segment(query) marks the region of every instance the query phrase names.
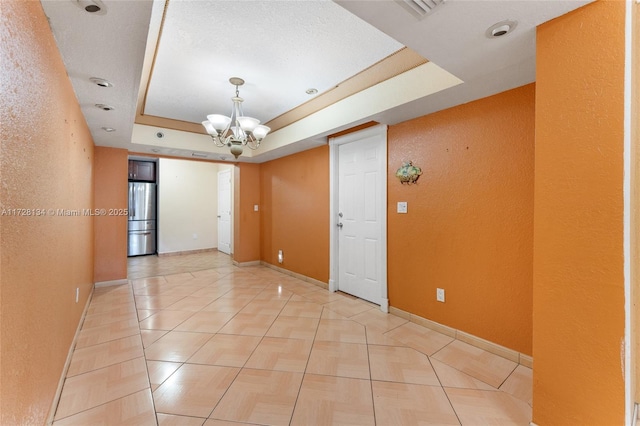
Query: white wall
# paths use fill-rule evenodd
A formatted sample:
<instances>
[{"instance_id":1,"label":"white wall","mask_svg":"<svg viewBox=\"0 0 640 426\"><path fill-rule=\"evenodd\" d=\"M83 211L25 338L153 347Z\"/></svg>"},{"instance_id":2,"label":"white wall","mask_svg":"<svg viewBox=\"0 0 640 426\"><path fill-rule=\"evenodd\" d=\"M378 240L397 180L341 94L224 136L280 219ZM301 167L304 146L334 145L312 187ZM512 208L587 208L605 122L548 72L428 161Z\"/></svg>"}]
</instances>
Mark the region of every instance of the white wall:
<instances>
[{"instance_id":1,"label":"white wall","mask_svg":"<svg viewBox=\"0 0 640 426\"><path fill-rule=\"evenodd\" d=\"M197 161L166 159L160 158L158 168L158 254L203 249L217 248L217 173L220 167L215 163Z\"/></svg>"}]
</instances>

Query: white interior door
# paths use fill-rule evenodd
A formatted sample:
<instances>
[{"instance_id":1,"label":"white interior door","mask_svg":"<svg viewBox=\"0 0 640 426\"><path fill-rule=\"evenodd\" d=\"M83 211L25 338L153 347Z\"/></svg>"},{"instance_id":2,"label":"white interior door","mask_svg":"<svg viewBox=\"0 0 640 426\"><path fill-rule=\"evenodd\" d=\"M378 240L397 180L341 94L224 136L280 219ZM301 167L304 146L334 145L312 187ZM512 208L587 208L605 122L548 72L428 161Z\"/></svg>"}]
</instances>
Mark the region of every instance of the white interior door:
<instances>
[{"instance_id":1,"label":"white interior door","mask_svg":"<svg viewBox=\"0 0 640 426\"><path fill-rule=\"evenodd\" d=\"M231 254L231 170L228 169L218 172L218 250L227 254Z\"/></svg>"},{"instance_id":2,"label":"white interior door","mask_svg":"<svg viewBox=\"0 0 640 426\"><path fill-rule=\"evenodd\" d=\"M388 310L386 275L386 126L376 126L332 140L332 202L332 266L332 276L331 289L345 292L380 305L383 312Z\"/></svg>"}]
</instances>

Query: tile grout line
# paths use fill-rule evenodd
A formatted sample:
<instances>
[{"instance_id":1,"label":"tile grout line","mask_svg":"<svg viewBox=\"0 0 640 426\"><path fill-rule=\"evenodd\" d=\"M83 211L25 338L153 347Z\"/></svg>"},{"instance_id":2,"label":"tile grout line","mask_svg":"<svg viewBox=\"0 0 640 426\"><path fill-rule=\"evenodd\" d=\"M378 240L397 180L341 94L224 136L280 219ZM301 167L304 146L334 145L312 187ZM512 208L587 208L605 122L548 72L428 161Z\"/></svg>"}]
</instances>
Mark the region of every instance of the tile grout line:
<instances>
[{"instance_id":1,"label":"tile grout line","mask_svg":"<svg viewBox=\"0 0 640 426\"><path fill-rule=\"evenodd\" d=\"M528 402L521 399L509 393L504 391L500 388L509 377L513 374L520 364L516 363L515 367L513 369L506 377L501 383L498 387L496 387L486 381L473 376L470 377L483 383L491 387L491 390L483 390L481 391L494 392L503 392L510 395L518 400L526 403L531 406ZM444 346L433 353L434 354L429 355L419 350L411 348L427 356L433 369L433 363L431 362L431 358L451 344L459 340L453 337L453 340L444 345ZM451 365L444 361L440 361L447 365L448 367L453 369L463 374L470 375ZM436 371L436 375L444 391L445 387L442 383ZM483 351L488 352L493 355L503 358L499 355L494 354L491 352L482 349ZM398 328L403 325L408 323L412 323L411 321L407 321L407 322L396 327L394 329ZM392 330L390 330L384 333L385 335ZM460 342L468 344L468 343L461 341ZM522 366L526 368L526 366Z\"/></svg>"},{"instance_id":2,"label":"tile grout line","mask_svg":"<svg viewBox=\"0 0 640 426\"><path fill-rule=\"evenodd\" d=\"M520 364L515 363L517 364L515 366L511 371L500 384L496 389L502 391L502 389L500 389L505 383L512 375L517 369ZM518 397L517 399L519 399Z\"/></svg>"},{"instance_id":3,"label":"tile grout line","mask_svg":"<svg viewBox=\"0 0 640 426\"><path fill-rule=\"evenodd\" d=\"M257 348L262 344L267 336L266 335L273 326L274 323L280 318L282 318L282 313L285 308L290 301L293 296L298 296L304 299L305 303L314 303L322 307L320 315L320 318L318 318L318 322L315 328L315 332L314 336L312 340L311 349L308 354L304 370L303 375L293 407L292 415L290 419L289 424L291 424L293 420L293 415L295 412L304 380L307 375L307 371L312 353L313 353L313 346L316 341L319 328L321 322L323 318L323 314L329 311L340 316L340 314L334 311L327 306L337 302L346 302L352 300L348 298L342 298L331 300L327 298L322 298L326 301L323 302L305 297L304 294L310 294L306 288L297 287L292 290L287 285L283 285L284 288L291 292L285 303L280 309L276 315L274 320L270 324L269 328L260 338L260 340L256 346L251 353L244 362L243 366L239 368L238 374L234 379L234 383L241 371L246 368L247 363L256 352ZM368 327L360 322L352 318L358 315L367 311L368 310L363 311L363 312L359 312L350 316L346 316L343 320L348 320L352 322L356 323L364 327L365 331L365 343L367 347L367 357L369 373L370 388L372 393L373 402L374 418L375 422L375 398L373 398L373 386L371 359L369 351L369 347L373 345L369 343L370 337L368 333L367 334ZM256 299L261 294L265 294L266 290L270 289L273 286L278 284L279 278L268 276L262 277L254 271L245 271L257 278L262 278L267 285L261 289L261 291L252 297L249 302L254 301L260 300L269 301L269 299ZM454 408L448 394L447 393L438 374L435 370L430 356L426 354L419 350L412 348L414 350L426 356L429 361L429 364L436 375L439 385L434 385L440 387L444 391L450 406L451 406L459 422L460 418ZM503 385L513 374L517 368L517 364L497 388L492 391L505 392L498 388ZM410 322L405 319L405 323L394 326L383 332L382 334L386 336L387 338L396 340L386 335L390 332ZM233 381L227 388L225 392L218 402L209 415L211 415L232 385ZM451 342L449 342L439 349L432 354L434 355L438 354L441 350L450 345L453 341L458 340L454 338ZM448 368L451 368L463 374L467 374L450 365L446 364ZM405 343L398 341L398 347L408 347ZM181 324L188 320L188 318L172 329L172 331L176 329ZM268 368L264 368L265 371L281 371ZM235 311L233 318L243 309ZM219 296L210 303L212 303L224 296ZM313 293L318 293L321 289L315 289ZM181 365L187 364L190 358L186 358L188 359L183 363ZM218 334L220 334L218 329L215 334L214 332L212 337ZM326 376L333 377L341 377L343 376L331 375ZM223 276L229 276L235 272L231 272ZM471 377L484 383L485 382L472 376ZM202 312L202 308L194 313ZM208 341L199 347L201 349ZM299 315L295 315L294 317L299 317ZM389 381L392 383L396 383L397 382ZM245 288L253 288L249 286ZM193 274L191 273L192 276L196 278ZM229 291L223 294L228 294ZM209 268L214 270L215 268ZM204 289L207 286L203 286ZM178 301L173 303L179 303ZM326 312L324 308L327 308ZM224 325L220 328L222 328L226 325ZM386 344L381 346L387 346ZM225 285L230 285L228 284L222 284ZM229 323L227 321L225 324ZM181 300L185 298L179 299ZM197 352L199 349L195 351ZM166 308L162 309L165 310Z\"/></svg>"},{"instance_id":4,"label":"tile grout line","mask_svg":"<svg viewBox=\"0 0 640 426\"><path fill-rule=\"evenodd\" d=\"M225 396L229 390L233 385L240 374L245 367L246 364L257 348L264 339L264 334L258 343L251 353L247 358L244 363L241 367L235 367L239 369L234 377L234 378L222 394L207 416L205 422L210 418L213 413ZM235 318L240 311L244 307L234 314L232 318L223 325L209 340L213 339L216 335L220 334L219 331L234 318ZM255 300L256 295L246 304L248 305L251 301ZM193 357L197 351L189 358L189 359ZM202 349L203 345L197 350Z\"/></svg>"},{"instance_id":5,"label":"tile grout line","mask_svg":"<svg viewBox=\"0 0 640 426\"><path fill-rule=\"evenodd\" d=\"M277 319L279 315L276 315L276 317L267 330L264 335L260 337L260 340L249 356L247 358L242 366L238 368L238 372L236 374L234 378L229 385L225 390L217 402L213 407L207 416L207 420L209 419L215 410L223 399L238 377L245 367L247 363L251 357L255 352L259 346L264 340L265 336L269 329L273 326L273 322ZM254 301L257 296L264 291L268 287L266 287L263 289L251 299L247 305L253 301ZM206 343L204 344L189 357L185 363L195 355ZM216 336L214 335L220 334L218 329L218 332L214 333L212 337L206 342L208 342ZM225 323L225 325L235 317L241 311L238 311L234 316ZM224 324L220 329L224 328ZM283 306L281 310L285 307ZM180 366L176 371L180 368Z\"/></svg>"},{"instance_id":6,"label":"tile grout line","mask_svg":"<svg viewBox=\"0 0 640 426\"><path fill-rule=\"evenodd\" d=\"M144 388L146 389L141 389L119 397L108 401L103 402L95 406L86 408L74 413L68 415L64 417L54 420L53 426L58 422L88 411L95 409L108 404L119 400L125 398L129 397L137 393L142 392L149 388ZM155 406L154 411L155 413Z\"/></svg>"},{"instance_id":7,"label":"tile grout line","mask_svg":"<svg viewBox=\"0 0 640 426\"><path fill-rule=\"evenodd\" d=\"M52 425L55 420L55 416L57 411L65 384L67 380L67 376L76 348L78 339L84 325L85 318L88 312L94 296L95 289L95 285L91 287L91 292L88 297L81 315L80 320L70 346L61 374L47 418L46 423L48 426Z\"/></svg>"},{"instance_id":8,"label":"tile grout line","mask_svg":"<svg viewBox=\"0 0 640 426\"><path fill-rule=\"evenodd\" d=\"M301 391L305 378L307 374L307 370L311 356L314 347L315 341L320 324L321 318L325 308L324 309L324 305L321 311L313 338L311 342L311 348L307 357L307 361L305 365L304 369L302 373L302 379L301 379L293 406L291 417L289 421L289 426L291 426Z\"/></svg>"},{"instance_id":9,"label":"tile grout line","mask_svg":"<svg viewBox=\"0 0 640 426\"><path fill-rule=\"evenodd\" d=\"M366 325L363 325L365 332L365 343L367 351L367 358L369 373L369 382L371 393L371 397L372 407L373 413L374 425L377 425L375 397L373 387L373 375L371 365L371 359L369 350L369 346L367 329Z\"/></svg>"},{"instance_id":10,"label":"tile grout line","mask_svg":"<svg viewBox=\"0 0 640 426\"><path fill-rule=\"evenodd\" d=\"M136 357L128 360L122 361L118 363L112 364L91 370L85 372L71 377L78 377L82 375L97 371L102 369L111 367L118 364L131 361L137 359L145 359L145 369L149 385L147 388L138 390L130 393L111 400L105 401L102 403L95 406L86 408L77 412L73 413L59 419L55 419L55 412L53 423L79 414L99 407L118 400L132 395L139 392L149 389L150 394L151 392L151 385L150 385L148 372L146 364L146 359L144 355L144 347L143 350L143 355L140 357ZM111 340L92 345L87 346L87 348L101 344L110 342L124 338L136 336L135 332L134 334ZM85 308L85 314L89 309L94 300L93 297L95 293L93 291ZM80 324L79 332L81 332L83 329L85 319L84 316ZM68 377L65 372L65 377L64 381L66 385ZM141 338L139 326L137 335ZM75 354L76 348L74 344L73 350L73 354ZM133 298L133 291L128 295ZM59 398L56 404L59 404ZM155 414L155 406L154 409L154 416ZM72 360L73 356L72 354L71 358ZM153 398L152 400L152 406L153 404ZM142 344L142 340L140 343ZM57 405L56 410L57 412ZM134 303L135 306L135 300Z\"/></svg>"},{"instance_id":11,"label":"tile grout line","mask_svg":"<svg viewBox=\"0 0 640 426\"><path fill-rule=\"evenodd\" d=\"M431 358L431 357L425 354L432 369L437 379L440 384L440 389L441 387L442 391L447 399L452 410L458 420L458 421L462 426L462 422L447 392L437 371L433 365Z\"/></svg>"},{"instance_id":12,"label":"tile grout line","mask_svg":"<svg viewBox=\"0 0 640 426\"><path fill-rule=\"evenodd\" d=\"M154 391L152 387L151 379L148 366L148 361L146 353L146 349L143 341L140 326L140 322L136 297L135 290L133 289L133 285L130 280L131 290L135 309L136 315L138 319L138 327L140 339L142 347L145 369L147 376L147 380L149 384L149 391L151 395L151 402L156 425L159 425L158 412L155 403ZM177 370L176 368L163 382L173 375ZM165 333L163 336L167 334ZM151 346L152 342L149 346Z\"/></svg>"},{"instance_id":13,"label":"tile grout line","mask_svg":"<svg viewBox=\"0 0 640 426\"><path fill-rule=\"evenodd\" d=\"M207 416L205 422L209 419L210 419L213 413L220 403L224 398L229 390L233 385L242 371L244 367L237 368L239 367L236 367L238 370L235 375L233 379L222 394ZM217 420L222 420L220 419L214 419ZM228 367L226 368L230 368L232 367Z\"/></svg>"}]
</instances>

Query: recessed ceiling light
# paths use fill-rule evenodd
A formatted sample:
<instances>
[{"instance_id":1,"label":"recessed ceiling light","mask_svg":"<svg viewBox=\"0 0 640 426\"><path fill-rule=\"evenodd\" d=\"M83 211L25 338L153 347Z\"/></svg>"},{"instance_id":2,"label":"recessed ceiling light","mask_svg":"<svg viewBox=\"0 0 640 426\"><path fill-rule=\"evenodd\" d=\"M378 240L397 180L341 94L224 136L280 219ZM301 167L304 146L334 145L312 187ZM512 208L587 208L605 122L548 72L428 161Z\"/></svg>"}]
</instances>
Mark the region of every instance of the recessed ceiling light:
<instances>
[{"instance_id":1,"label":"recessed ceiling light","mask_svg":"<svg viewBox=\"0 0 640 426\"><path fill-rule=\"evenodd\" d=\"M306 93L309 95L313 95L318 93L318 90L314 88L310 88L306 90Z\"/></svg>"},{"instance_id":2,"label":"recessed ceiling light","mask_svg":"<svg viewBox=\"0 0 640 426\"><path fill-rule=\"evenodd\" d=\"M109 105L103 104L95 104L96 107L105 111L111 111L115 109L115 108Z\"/></svg>"},{"instance_id":3,"label":"recessed ceiling light","mask_svg":"<svg viewBox=\"0 0 640 426\"><path fill-rule=\"evenodd\" d=\"M115 132L116 130L115 128L109 127L102 127L103 130L107 132Z\"/></svg>"},{"instance_id":4,"label":"recessed ceiling light","mask_svg":"<svg viewBox=\"0 0 640 426\"><path fill-rule=\"evenodd\" d=\"M101 0L71 0L75 5L87 12L96 15L102 15L106 14L106 8L104 4Z\"/></svg>"},{"instance_id":5,"label":"recessed ceiling light","mask_svg":"<svg viewBox=\"0 0 640 426\"><path fill-rule=\"evenodd\" d=\"M101 87L113 87L113 84L110 82L104 79L96 77L92 77L91 76L90 81L97 85Z\"/></svg>"},{"instance_id":6,"label":"recessed ceiling light","mask_svg":"<svg viewBox=\"0 0 640 426\"><path fill-rule=\"evenodd\" d=\"M507 35L515 29L517 25L517 21L505 20L493 25L487 29L485 33L486 37L491 38L489 39L498 38Z\"/></svg>"}]
</instances>

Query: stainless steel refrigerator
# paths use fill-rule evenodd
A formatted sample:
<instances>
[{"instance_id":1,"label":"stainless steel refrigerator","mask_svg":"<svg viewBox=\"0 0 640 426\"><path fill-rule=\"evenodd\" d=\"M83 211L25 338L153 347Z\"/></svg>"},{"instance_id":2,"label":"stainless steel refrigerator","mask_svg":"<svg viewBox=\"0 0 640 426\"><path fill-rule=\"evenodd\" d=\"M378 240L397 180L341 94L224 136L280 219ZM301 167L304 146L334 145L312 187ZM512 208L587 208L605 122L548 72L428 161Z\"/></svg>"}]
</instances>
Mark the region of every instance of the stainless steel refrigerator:
<instances>
[{"instance_id":1,"label":"stainless steel refrigerator","mask_svg":"<svg viewBox=\"0 0 640 426\"><path fill-rule=\"evenodd\" d=\"M156 183L134 182L129 182L128 221L128 256L134 256L152 254L156 253Z\"/></svg>"}]
</instances>

